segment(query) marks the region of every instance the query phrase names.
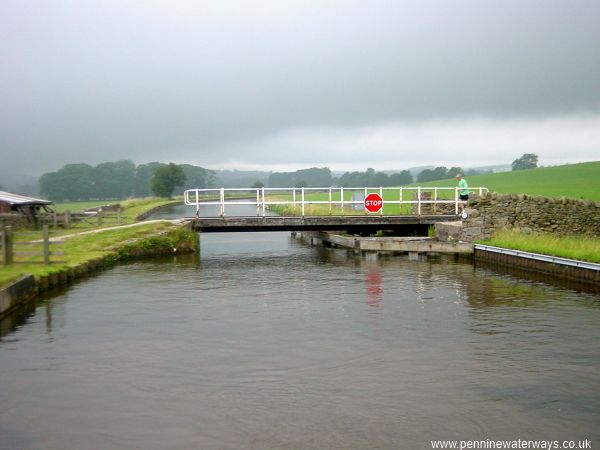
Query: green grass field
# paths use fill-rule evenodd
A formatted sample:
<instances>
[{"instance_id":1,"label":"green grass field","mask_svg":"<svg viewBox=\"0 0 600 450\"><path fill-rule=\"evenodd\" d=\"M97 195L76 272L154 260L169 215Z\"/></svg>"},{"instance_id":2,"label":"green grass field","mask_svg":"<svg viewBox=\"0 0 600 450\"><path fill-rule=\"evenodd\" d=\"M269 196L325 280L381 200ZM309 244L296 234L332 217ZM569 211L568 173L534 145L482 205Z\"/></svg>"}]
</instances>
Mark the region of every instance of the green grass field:
<instances>
[{"instance_id":1,"label":"green grass field","mask_svg":"<svg viewBox=\"0 0 600 450\"><path fill-rule=\"evenodd\" d=\"M120 203L116 200L112 202L105 200L97 200L95 201L67 202L63 203L56 203L55 208L57 212L62 213L66 211L74 212L78 212L82 211L86 209L100 206L104 206L115 203Z\"/></svg>"},{"instance_id":2,"label":"green grass field","mask_svg":"<svg viewBox=\"0 0 600 450\"><path fill-rule=\"evenodd\" d=\"M592 162L507 172L468 177L467 178L470 187L484 186L493 192L536 195L550 197L565 197L600 201L600 161ZM418 184L422 186L457 186L454 179L423 183Z\"/></svg>"}]
</instances>

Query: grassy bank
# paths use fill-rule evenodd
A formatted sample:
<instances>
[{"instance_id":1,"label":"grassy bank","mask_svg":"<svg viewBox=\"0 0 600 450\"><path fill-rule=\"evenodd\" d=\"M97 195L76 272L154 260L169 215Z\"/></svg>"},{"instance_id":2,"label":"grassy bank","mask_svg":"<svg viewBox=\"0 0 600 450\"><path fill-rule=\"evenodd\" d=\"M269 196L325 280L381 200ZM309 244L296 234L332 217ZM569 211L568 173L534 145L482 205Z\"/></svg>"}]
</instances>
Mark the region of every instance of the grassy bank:
<instances>
[{"instance_id":1,"label":"grassy bank","mask_svg":"<svg viewBox=\"0 0 600 450\"><path fill-rule=\"evenodd\" d=\"M600 238L587 236L558 236L554 234L546 233L524 233L518 230L505 230L496 233L491 240L478 242L482 244L560 257L591 262L596 263L600 263Z\"/></svg>"},{"instance_id":2,"label":"grassy bank","mask_svg":"<svg viewBox=\"0 0 600 450\"><path fill-rule=\"evenodd\" d=\"M191 246L196 240L195 234L169 222L141 223L133 227L115 228L116 223L107 221L100 227L92 220L89 222L82 222L69 229L51 229L51 240L59 238L64 242L50 245L51 251L61 251L64 255L53 255L50 260L61 262L47 265L31 262L40 259L40 257L16 257L17 264L0 267L0 288L25 274L33 274L37 279L77 267L86 262L100 258L109 262L124 260L142 255L161 254L177 251L189 251ZM180 201L181 200L154 198L130 199L118 202L121 206L122 224L133 224L139 215L154 208ZM81 211L87 208L106 205L110 202L80 202L57 204L57 211ZM22 231L16 230L14 237L16 242L41 240L41 232ZM28 246L27 250L41 251L41 244L34 246Z\"/></svg>"},{"instance_id":3,"label":"grassy bank","mask_svg":"<svg viewBox=\"0 0 600 450\"><path fill-rule=\"evenodd\" d=\"M132 227L104 230L92 233L65 236L62 244L51 244L51 250L61 250L65 255L52 256L53 261L60 259L62 263L55 263L48 265L27 263L4 266L0 269L0 287L7 284L25 274L33 274L36 279L76 267L88 261L102 258L109 262L122 261L141 256L187 251L194 250L197 239L196 235L182 226L173 224L169 222L156 222Z\"/></svg>"}]
</instances>

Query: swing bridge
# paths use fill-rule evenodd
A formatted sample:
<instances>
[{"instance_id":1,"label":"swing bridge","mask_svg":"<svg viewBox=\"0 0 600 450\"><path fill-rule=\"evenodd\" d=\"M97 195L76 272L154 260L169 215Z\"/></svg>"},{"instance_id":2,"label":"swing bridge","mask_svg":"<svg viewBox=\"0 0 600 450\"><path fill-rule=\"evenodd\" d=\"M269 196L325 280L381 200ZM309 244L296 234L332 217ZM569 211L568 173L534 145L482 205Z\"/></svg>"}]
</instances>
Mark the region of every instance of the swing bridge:
<instances>
[{"instance_id":1,"label":"swing bridge","mask_svg":"<svg viewBox=\"0 0 600 450\"><path fill-rule=\"evenodd\" d=\"M200 232L295 231L345 231L355 234L370 234L383 230L410 235L426 235L430 226L436 223L460 220L461 203L459 187L376 187L350 188L338 187L316 188L299 187L291 188L221 188L189 189L184 192L184 201L186 205L195 207L195 216L184 218L190 223L193 230ZM380 211L375 213L367 212L364 199L374 193L383 199ZM202 210L206 207L218 207L218 216L203 216ZM488 192L486 187L469 188L471 194L482 195ZM245 210L253 211L253 215L239 215L239 206L245 206Z\"/></svg>"}]
</instances>

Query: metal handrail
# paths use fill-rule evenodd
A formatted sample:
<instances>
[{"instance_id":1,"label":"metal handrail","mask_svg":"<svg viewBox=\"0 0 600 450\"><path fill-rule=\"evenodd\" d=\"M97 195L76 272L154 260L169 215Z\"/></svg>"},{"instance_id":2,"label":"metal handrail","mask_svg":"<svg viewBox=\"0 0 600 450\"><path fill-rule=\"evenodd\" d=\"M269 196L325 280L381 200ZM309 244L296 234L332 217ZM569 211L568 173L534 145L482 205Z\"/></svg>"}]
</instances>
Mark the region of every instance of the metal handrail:
<instances>
[{"instance_id":1,"label":"metal handrail","mask_svg":"<svg viewBox=\"0 0 600 450\"><path fill-rule=\"evenodd\" d=\"M196 206L196 216L199 216L200 205L215 205L220 207L220 216L225 216L225 205L255 205L257 209L257 216L265 216L267 208L274 205L290 205L301 208L301 215L305 216L305 205L329 205L330 215L334 206L339 206L343 212L345 206L364 205L364 200L346 200L344 195L350 192L360 192L364 197L372 193L377 193L385 200L379 214L383 215L385 205L417 205L417 215L421 215L421 206L427 204L455 204L455 214L458 214L460 201L459 192L463 189L459 187L418 187L368 187L352 188L338 187L316 188L303 187L295 188L214 188L189 189L184 192L184 203L189 206ZM307 193L324 193L329 195L327 200L318 200L306 198ZM292 196L292 200L267 199L267 192L270 196L285 193ZM404 192L413 192L417 193L416 200L404 200ZM440 192L454 192L453 199L439 198ZM469 188L469 192L487 193L488 189L483 187ZM396 200L390 200L391 195L384 196L385 191L397 192ZM422 199L423 193L432 193L432 198L428 200ZM248 198L239 198L242 193L247 193Z\"/></svg>"}]
</instances>

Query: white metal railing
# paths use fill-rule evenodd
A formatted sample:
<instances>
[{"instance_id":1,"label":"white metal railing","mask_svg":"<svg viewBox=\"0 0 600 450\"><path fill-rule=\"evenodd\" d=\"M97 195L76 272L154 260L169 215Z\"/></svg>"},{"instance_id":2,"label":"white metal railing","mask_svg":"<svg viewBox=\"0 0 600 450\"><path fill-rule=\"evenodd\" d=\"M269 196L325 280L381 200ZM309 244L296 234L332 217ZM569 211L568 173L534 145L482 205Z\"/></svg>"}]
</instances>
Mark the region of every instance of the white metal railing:
<instances>
[{"instance_id":1,"label":"white metal railing","mask_svg":"<svg viewBox=\"0 0 600 450\"><path fill-rule=\"evenodd\" d=\"M196 206L196 214L198 218L200 205L207 206L214 205L219 206L219 215L224 217L226 205L256 205L256 216L265 215L270 206L279 205L289 205L300 209L301 215L305 217L306 205L327 205L331 215L335 206L339 208L342 215L345 207L355 208L362 205L364 210L364 199L368 194L375 193L379 194L383 200L383 206L377 214L384 215L385 205L416 205L416 214L421 215L422 205L454 205L454 211L457 215L461 201L459 197L460 187L422 187L407 187L349 188L339 187L317 188L221 188L189 189L184 192L184 201L187 206ZM480 195L489 191L486 187L469 188L469 192L476 192Z\"/></svg>"}]
</instances>

